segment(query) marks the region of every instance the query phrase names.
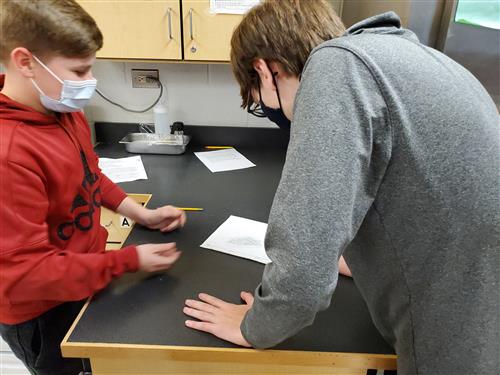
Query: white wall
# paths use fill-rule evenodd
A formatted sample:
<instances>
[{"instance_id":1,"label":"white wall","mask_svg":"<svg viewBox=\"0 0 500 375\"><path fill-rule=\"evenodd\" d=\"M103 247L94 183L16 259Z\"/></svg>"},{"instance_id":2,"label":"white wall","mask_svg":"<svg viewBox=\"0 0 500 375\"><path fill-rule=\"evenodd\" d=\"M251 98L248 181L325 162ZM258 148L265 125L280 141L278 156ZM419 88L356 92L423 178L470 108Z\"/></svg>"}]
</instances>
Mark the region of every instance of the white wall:
<instances>
[{"instance_id":1,"label":"white wall","mask_svg":"<svg viewBox=\"0 0 500 375\"><path fill-rule=\"evenodd\" d=\"M146 107L153 102L160 89L146 89L132 88L130 69L158 69L162 83L168 90L167 99L171 122L180 121L190 125L209 125L255 127L275 127L268 119L260 119L248 114L240 106L239 86L233 76L229 64L149 63L120 62L100 60L93 66L93 74L98 80L98 88L110 98L130 108L141 109ZM142 122L153 122L153 114L151 110L143 114L136 114L127 112L106 102L96 94L86 108L85 112L90 121L137 123Z\"/></svg>"}]
</instances>

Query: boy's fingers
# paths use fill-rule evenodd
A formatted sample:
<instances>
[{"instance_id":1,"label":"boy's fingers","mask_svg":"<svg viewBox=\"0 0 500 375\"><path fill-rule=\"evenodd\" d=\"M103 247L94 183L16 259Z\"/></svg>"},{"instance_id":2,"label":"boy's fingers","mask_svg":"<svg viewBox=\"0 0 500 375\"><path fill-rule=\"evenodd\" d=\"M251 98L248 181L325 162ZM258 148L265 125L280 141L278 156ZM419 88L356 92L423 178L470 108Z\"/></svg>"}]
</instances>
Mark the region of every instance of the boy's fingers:
<instances>
[{"instance_id":1,"label":"boy's fingers","mask_svg":"<svg viewBox=\"0 0 500 375\"><path fill-rule=\"evenodd\" d=\"M180 218L180 226L183 227L184 227L184 226L186 222L186 215L182 210Z\"/></svg>"},{"instance_id":2,"label":"boy's fingers","mask_svg":"<svg viewBox=\"0 0 500 375\"><path fill-rule=\"evenodd\" d=\"M199 322L190 320L185 321L185 323L187 327L213 334L214 330L214 324L212 323Z\"/></svg>"},{"instance_id":3,"label":"boy's fingers","mask_svg":"<svg viewBox=\"0 0 500 375\"><path fill-rule=\"evenodd\" d=\"M167 264L172 264L177 261L177 259L181 256L181 252L177 251L171 254L163 255L162 256Z\"/></svg>"},{"instance_id":4,"label":"boy's fingers","mask_svg":"<svg viewBox=\"0 0 500 375\"><path fill-rule=\"evenodd\" d=\"M181 254L180 252L176 252L171 255L167 256L159 256L156 260L156 264L155 268L157 268L157 270L164 270L169 268L177 261Z\"/></svg>"},{"instance_id":5,"label":"boy's fingers","mask_svg":"<svg viewBox=\"0 0 500 375\"><path fill-rule=\"evenodd\" d=\"M173 221L165 227L161 229L162 232L169 231L170 231L178 227L180 223L179 220L175 220Z\"/></svg>"},{"instance_id":6,"label":"boy's fingers","mask_svg":"<svg viewBox=\"0 0 500 375\"><path fill-rule=\"evenodd\" d=\"M209 304L199 301L189 299L185 301L185 305L188 307L202 311L208 312L214 314L212 313L216 313L217 309L213 306Z\"/></svg>"},{"instance_id":7,"label":"boy's fingers","mask_svg":"<svg viewBox=\"0 0 500 375\"><path fill-rule=\"evenodd\" d=\"M178 209L172 206L163 206L154 210L156 213L156 220L157 222L161 222L168 219L174 219L178 217L179 216Z\"/></svg>"},{"instance_id":8,"label":"boy's fingers","mask_svg":"<svg viewBox=\"0 0 500 375\"><path fill-rule=\"evenodd\" d=\"M170 250L162 252L155 253L155 255L159 256L163 258L168 258L173 256L177 254L178 254L182 253L176 249L174 250Z\"/></svg>"},{"instance_id":9,"label":"boy's fingers","mask_svg":"<svg viewBox=\"0 0 500 375\"><path fill-rule=\"evenodd\" d=\"M212 323L215 321L213 320L215 316L213 314L188 307L184 307L183 310L184 314L202 321Z\"/></svg>"},{"instance_id":10,"label":"boy's fingers","mask_svg":"<svg viewBox=\"0 0 500 375\"><path fill-rule=\"evenodd\" d=\"M164 266L173 264L180 256L182 252L176 251L175 252L167 253L156 253L152 256L155 258L152 258L155 264L159 266Z\"/></svg>"},{"instance_id":11,"label":"boy's fingers","mask_svg":"<svg viewBox=\"0 0 500 375\"><path fill-rule=\"evenodd\" d=\"M164 206L165 210L164 211L164 216L162 216L166 219L169 218L176 219L180 217L184 212L176 207L172 206L168 205L170 206Z\"/></svg>"},{"instance_id":12,"label":"boy's fingers","mask_svg":"<svg viewBox=\"0 0 500 375\"><path fill-rule=\"evenodd\" d=\"M209 304L216 307L221 307L225 305L226 303L224 301L212 296L205 293L201 293L197 296L200 300Z\"/></svg>"},{"instance_id":13,"label":"boy's fingers","mask_svg":"<svg viewBox=\"0 0 500 375\"><path fill-rule=\"evenodd\" d=\"M169 253L173 252L177 249L176 247L176 243L174 242L170 243L165 243L155 244L151 244L152 248L152 252L156 254L161 253Z\"/></svg>"}]
</instances>

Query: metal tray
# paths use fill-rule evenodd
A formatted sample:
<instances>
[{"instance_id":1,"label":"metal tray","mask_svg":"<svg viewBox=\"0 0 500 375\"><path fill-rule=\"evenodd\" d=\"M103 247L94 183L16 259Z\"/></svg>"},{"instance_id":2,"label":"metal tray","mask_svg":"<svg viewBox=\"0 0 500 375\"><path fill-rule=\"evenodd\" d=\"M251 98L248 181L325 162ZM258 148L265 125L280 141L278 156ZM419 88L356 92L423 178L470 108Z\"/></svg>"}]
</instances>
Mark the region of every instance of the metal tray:
<instances>
[{"instance_id":1,"label":"metal tray","mask_svg":"<svg viewBox=\"0 0 500 375\"><path fill-rule=\"evenodd\" d=\"M131 153L139 153L162 154L176 155L184 153L187 145L190 140L190 136L184 135L168 135L145 133L130 133L121 139L119 143L125 144L126 150ZM179 140L179 137L182 137L182 144Z\"/></svg>"}]
</instances>

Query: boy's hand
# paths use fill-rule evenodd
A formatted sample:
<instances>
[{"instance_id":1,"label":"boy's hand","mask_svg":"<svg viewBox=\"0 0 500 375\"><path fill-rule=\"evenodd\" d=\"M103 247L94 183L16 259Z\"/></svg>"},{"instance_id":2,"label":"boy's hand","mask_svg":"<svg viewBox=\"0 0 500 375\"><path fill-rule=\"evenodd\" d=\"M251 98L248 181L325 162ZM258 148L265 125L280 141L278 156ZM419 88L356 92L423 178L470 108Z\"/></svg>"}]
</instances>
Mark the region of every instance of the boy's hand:
<instances>
[{"instance_id":1,"label":"boy's hand","mask_svg":"<svg viewBox=\"0 0 500 375\"><path fill-rule=\"evenodd\" d=\"M188 320L184 323L187 327L210 333L222 339L233 343L239 345L247 347L252 347L244 338L240 329L241 324L248 310L252 307L254 299L253 294L246 292L241 292L240 296L246 304L238 305L229 303L204 293L198 295L200 301L187 299L185 302L184 313L189 316L197 319L200 321Z\"/></svg>"},{"instance_id":2,"label":"boy's hand","mask_svg":"<svg viewBox=\"0 0 500 375\"><path fill-rule=\"evenodd\" d=\"M148 227L152 229L158 229L163 232L171 231L183 227L186 221L186 217L185 212L173 206L168 205L153 209L147 209L145 208L142 216L139 222L143 225Z\"/></svg>"},{"instance_id":3,"label":"boy's hand","mask_svg":"<svg viewBox=\"0 0 500 375\"><path fill-rule=\"evenodd\" d=\"M171 231L178 228L183 227L186 221L186 214L181 210L172 206L165 206L154 209L148 209L142 206L129 197L126 197L117 208L116 212L135 221L140 224L153 229L160 229L162 232Z\"/></svg>"},{"instance_id":4,"label":"boy's hand","mask_svg":"<svg viewBox=\"0 0 500 375\"><path fill-rule=\"evenodd\" d=\"M176 243L162 243L160 244L149 244L139 245L136 247L139 260L139 269L146 272L153 272L165 270L171 267L173 263L175 263L181 254L176 247Z\"/></svg>"}]
</instances>

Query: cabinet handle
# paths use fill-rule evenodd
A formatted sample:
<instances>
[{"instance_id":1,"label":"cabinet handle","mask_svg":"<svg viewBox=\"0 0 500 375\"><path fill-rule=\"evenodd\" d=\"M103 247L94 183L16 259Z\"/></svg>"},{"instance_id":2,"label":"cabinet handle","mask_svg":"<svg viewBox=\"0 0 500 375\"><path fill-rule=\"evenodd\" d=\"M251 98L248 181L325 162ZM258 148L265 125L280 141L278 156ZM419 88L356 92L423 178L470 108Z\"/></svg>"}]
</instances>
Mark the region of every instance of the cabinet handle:
<instances>
[{"instance_id":1,"label":"cabinet handle","mask_svg":"<svg viewBox=\"0 0 500 375\"><path fill-rule=\"evenodd\" d=\"M171 40L173 39L172 32L172 19L171 14L172 12L172 8L169 7L167 11L168 23L168 29L169 39Z\"/></svg>"},{"instance_id":2,"label":"cabinet handle","mask_svg":"<svg viewBox=\"0 0 500 375\"><path fill-rule=\"evenodd\" d=\"M189 13L189 17L190 25L189 30L190 28L190 39L193 40L194 40L193 31L193 10L194 9L190 8Z\"/></svg>"}]
</instances>

